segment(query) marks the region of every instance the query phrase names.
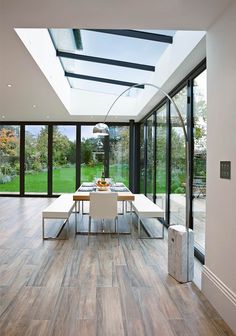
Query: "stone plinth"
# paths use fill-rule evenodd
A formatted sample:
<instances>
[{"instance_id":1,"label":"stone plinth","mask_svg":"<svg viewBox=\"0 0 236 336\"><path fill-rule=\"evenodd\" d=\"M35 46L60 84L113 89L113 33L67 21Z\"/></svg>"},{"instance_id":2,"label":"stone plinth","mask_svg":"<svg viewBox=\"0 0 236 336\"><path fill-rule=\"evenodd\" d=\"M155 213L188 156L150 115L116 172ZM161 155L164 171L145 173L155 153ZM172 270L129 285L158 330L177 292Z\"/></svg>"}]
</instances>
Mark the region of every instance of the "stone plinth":
<instances>
[{"instance_id":1,"label":"stone plinth","mask_svg":"<svg viewBox=\"0 0 236 336\"><path fill-rule=\"evenodd\" d=\"M187 265L187 231L185 227L181 225L171 225L168 229L168 273L178 281L184 283L188 281L192 281L194 274L194 236L193 231L189 228L189 237L188 260L188 268Z\"/></svg>"}]
</instances>

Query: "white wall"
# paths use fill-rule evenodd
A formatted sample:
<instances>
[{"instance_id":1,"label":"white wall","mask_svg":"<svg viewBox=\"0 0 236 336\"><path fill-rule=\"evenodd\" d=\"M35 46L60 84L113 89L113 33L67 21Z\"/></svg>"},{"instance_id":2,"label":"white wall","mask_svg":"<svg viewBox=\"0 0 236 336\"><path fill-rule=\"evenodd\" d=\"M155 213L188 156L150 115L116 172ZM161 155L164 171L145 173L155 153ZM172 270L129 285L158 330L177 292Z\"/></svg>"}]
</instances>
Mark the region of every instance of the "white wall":
<instances>
[{"instance_id":1,"label":"white wall","mask_svg":"<svg viewBox=\"0 0 236 336\"><path fill-rule=\"evenodd\" d=\"M206 263L203 274L202 287L204 293L231 327L236 333L236 213L236 102L236 27L236 2L234 2L222 15L209 30L207 34L207 58L208 80L208 146L207 169L207 203L206 236ZM231 160L231 180L220 179L220 161Z\"/></svg>"}]
</instances>

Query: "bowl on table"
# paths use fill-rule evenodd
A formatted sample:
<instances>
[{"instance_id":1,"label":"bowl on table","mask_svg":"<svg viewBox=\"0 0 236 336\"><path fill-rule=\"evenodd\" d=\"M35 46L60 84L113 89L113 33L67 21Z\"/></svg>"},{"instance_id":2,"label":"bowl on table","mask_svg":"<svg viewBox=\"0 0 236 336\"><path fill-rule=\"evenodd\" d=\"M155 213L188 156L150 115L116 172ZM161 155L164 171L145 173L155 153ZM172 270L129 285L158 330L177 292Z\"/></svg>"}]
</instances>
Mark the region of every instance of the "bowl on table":
<instances>
[{"instance_id":1,"label":"bowl on table","mask_svg":"<svg viewBox=\"0 0 236 336\"><path fill-rule=\"evenodd\" d=\"M96 184L98 190L101 191L107 191L109 188L110 184L108 182L104 181L98 180Z\"/></svg>"}]
</instances>

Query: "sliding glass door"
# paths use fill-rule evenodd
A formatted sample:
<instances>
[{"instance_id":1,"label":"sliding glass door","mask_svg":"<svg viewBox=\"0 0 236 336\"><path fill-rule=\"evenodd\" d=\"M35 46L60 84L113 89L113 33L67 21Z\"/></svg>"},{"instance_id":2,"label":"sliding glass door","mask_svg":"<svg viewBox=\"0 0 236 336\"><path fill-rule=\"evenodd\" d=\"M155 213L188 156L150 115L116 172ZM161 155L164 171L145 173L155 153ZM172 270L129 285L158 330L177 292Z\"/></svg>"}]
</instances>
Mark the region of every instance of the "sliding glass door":
<instances>
[{"instance_id":1,"label":"sliding glass door","mask_svg":"<svg viewBox=\"0 0 236 336\"><path fill-rule=\"evenodd\" d=\"M81 183L94 181L96 178L100 178L102 173L105 168L105 151L104 144L105 137L95 137L93 133L93 126L81 125L81 152L80 150L81 159L80 157L81 163Z\"/></svg>"},{"instance_id":2,"label":"sliding glass door","mask_svg":"<svg viewBox=\"0 0 236 336\"><path fill-rule=\"evenodd\" d=\"M0 193L20 193L20 126L16 125L0 125Z\"/></svg>"},{"instance_id":3,"label":"sliding glass door","mask_svg":"<svg viewBox=\"0 0 236 336\"><path fill-rule=\"evenodd\" d=\"M110 133L108 141L109 141L109 158L108 156L109 164L109 176L113 181L117 182L121 182L128 186L129 186L129 126L109 126Z\"/></svg>"},{"instance_id":4,"label":"sliding glass door","mask_svg":"<svg viewBox=\"0 0 236 336\"><path fill-rule=\"evenodd\" d=\"M145 137L145 127L146 129L145 123L142 123L140 127L140 193L145 193L145 183L146 169L145 158L146 154Z\"/></svg>"},{"instance_id":5,"label":"sliding glass door","mask_svg":"<svg viewBox=\"0 0 236 336\"><path fill-rule=\"evenodd\" d=\"M146 181L146 193L147 197L153 200L154 186L154 128L154 115L153 115L147 119L147 124L146 128L147 132L147 159L146 168L147 172Z\"/></svg>"},{"instance_id":6,"label":"sliding glass door","mask_svg":"<svg viewBox=\"0 0 236 336\"><path fill-rule=\"evenodd\" d=\"M45 194L47 193L48 173L48 127L43 125L25 125L25 160L24 164L25 172L25 193L38 193Z\"/></svg>"},{"instance_id":7,"label":"sliding glass door","mask_svg":"<svg viewBox=\"0 0 236 336\"><path fill-rule=\"evenodd\" d=\"M207 149L206 145L207 129L207 109L206 74L206 70L203 72L194 79L193 94L193 113L194 127L193 132L194 136L193 179L193 227L195 235L195 244L200 251L204 254L205 246L205 232L206 210L206 155Z\"/></svg>"},{"instance_id":8,"label":"sliding glass door","mask_svg":"<svg viewBox=\"0 0 236 336\"><path fill-rule=\"evenodd\" d=\"M171 166L170 201L170 224L174 224L185 225L186 221L186 199L185 195L186 177L186 162L185 139L184 134L181 123L179 117L176 112L174 107L171 103ZM185 87L177 93L173 98L174 101L179 109L186 126L187 114L187 87Z\"/></svg>"},{"instance_id":9,"label":"sliding glass door","mask_svg":"<svg viewBox=\"0 0 236 336\"><path fill-rule=\"evenodd\" d=\"M85 182L92 181L96 178L100 178L103 171L105 172L105 176L111 178L116 182L122 182L129 186L129 126L110 126L109 131L110 135L107 137L95 137L93 133L93 126L82 125L81 128L81 182Z\"/></svg>"},{"instance_id":10,"label":"sliding glass door","mask_svg":"<svg viewBox=\"0 0 236 336\"><path fill-rule=\"evenodd\" d=\"M156 202L162 209L166 210L166 195L167 191L166 182L167 156L167 122L166 113L167 115L166 107L165 103L161 108L157 110L156 123Z\"/></svg>"},{"instance_id":11,"label":"sliding glass door","mask_svg":"<svg viewBox=\"0 0 236 336\"><path fill-rule=\"evenodd\" d=\"M53 193L57 193L74 192L76 188L76 167L75 169L76 161L76 126L66 125L53 125L53 141L52 145L53 153L53 174L52 172L53 180L52 187Z\"/></svg>"}]
</instances>

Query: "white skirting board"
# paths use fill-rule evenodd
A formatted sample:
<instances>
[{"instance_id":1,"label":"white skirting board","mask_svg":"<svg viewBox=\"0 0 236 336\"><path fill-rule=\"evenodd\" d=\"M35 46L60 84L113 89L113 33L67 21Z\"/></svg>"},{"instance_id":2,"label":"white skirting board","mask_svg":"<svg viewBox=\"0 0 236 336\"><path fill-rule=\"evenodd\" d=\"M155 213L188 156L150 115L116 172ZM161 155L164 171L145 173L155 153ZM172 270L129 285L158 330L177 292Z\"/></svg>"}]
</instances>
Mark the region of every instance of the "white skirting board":
<instances>
[{"instance_id":1,"label":"white skirting board","mask_svg":"<svg viewBox=\"0 0 236 336\"><path fill-rule=\"evenodd\" d=\"M202 291L206 297L211 303L230 327L236 334L236 294L221 281L207 266L203 266L202 281Z\"/></svg>"}]
</instances>

